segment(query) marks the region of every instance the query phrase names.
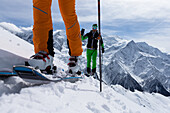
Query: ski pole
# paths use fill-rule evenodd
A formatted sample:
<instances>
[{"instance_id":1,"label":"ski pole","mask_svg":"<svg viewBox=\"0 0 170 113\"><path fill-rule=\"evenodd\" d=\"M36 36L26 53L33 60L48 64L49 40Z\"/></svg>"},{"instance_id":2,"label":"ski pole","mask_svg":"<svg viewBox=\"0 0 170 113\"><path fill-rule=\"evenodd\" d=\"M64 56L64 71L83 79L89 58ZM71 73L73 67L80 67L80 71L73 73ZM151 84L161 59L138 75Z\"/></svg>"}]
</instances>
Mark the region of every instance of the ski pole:
<instances>
[{"instance_id":1,"label":"ski pole","mask_svg":"<svg viewBox=\"0 0 170 113\"><path fill-rule=\"evenodd\" d=\"M102 57L101 62L102 60L101 64L103 65L103 54L102 52Z\"/></svg>"},{"instance_id":2,"label":"ski pole","mask_svg":"<svg viewBox=\"0 0 170 113\"><path fill-rule=\"evenodd\" d=\"M102 92L102 72L101 59L101 39L100 37L99 44L99 62L100 76L100 92ZM99 29L99 33L101 36L101 32L100 29L101 31L100 26L100 0L98 0L98 23Z\"/></svg>"}]
</instances>

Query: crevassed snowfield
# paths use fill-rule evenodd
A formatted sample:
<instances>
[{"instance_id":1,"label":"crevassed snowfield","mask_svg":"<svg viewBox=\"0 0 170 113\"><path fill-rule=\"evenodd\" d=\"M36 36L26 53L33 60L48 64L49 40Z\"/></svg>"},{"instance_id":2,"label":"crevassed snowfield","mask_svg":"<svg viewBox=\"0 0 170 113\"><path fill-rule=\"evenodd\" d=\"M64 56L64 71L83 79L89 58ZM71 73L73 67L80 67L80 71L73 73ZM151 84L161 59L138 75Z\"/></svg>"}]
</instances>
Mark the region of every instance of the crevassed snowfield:
<instances>
[{"instance_id":1,"label":"crevassed snowfield","mask_svg":"<svg viewBox=\"0 0 170 113\"><path fill-rule=\"evenodd\" d=\"M26 83L21 79L17 77L12 77L5 80L0 80L0 113L20 113L18 112L26 113L69 113L114 113L169 113L170 109L170 98L163 96L159 94L152 94L139 92L137 91L133 92L129 91L118 85L112 86L108 86L103 83L103 92L99 92L99 82L91 78L86 77L82 80L75 83L65 82L53 83L36 86ZM0 27L0 61L6 63L6 64L1 63L0 66L6 65L11 61L3 59L3 56L4 55L11 56L14 64L18 62L15 60L21 56L25 58L29 58L33 53L33 45L32 45L12 34L4 29ZM55 60L55 64L60 68L66 69L66 64L58 58L62 56L66 56L68 55L58 52L60 51L55 50L56 52ZM2 55L2 50L5 54ZM12 53L14 54L7 54ZM25 59L21 60L24 61Z\"/></svg>"}]
</instances>

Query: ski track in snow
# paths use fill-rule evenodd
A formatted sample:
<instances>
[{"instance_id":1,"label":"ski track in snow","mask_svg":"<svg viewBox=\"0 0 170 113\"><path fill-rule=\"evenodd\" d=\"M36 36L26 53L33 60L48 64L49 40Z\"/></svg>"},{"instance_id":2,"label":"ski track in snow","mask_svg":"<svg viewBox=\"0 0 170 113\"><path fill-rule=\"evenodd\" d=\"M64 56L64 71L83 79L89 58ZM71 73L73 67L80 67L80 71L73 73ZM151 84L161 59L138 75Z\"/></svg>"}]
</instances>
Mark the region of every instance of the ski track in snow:
<instances>
[{"instance_id":1,"label":"ski track in snow","mask_svg":"<svg viewBox=\"0 0 170 113\"><path fill-rule=\"evenodd\" d=\"M160 94L154 94L144 93L137 91L133 92L129 91L118 85L110 86L103 84L103 92L99 92L100 85L98 81L90 77L90 78L85 77L85 78L75 83L65 82L51 83L42 85L38 85L28 84L18 77L11 77L4 80L0 80L0 113L81 113L140 113L169 113L170 109L170 97L166 97ZM4 29L0 27L0 39L2 40L0 43L0 48L9 52L17 54L19 56L23 56L29 58L33 53L33 46L14 35ZM55 50L56 54L55 55L54 63L59 67L57 68L66 70L66 60L68 56L67 54L67 50L63 50L64 56L57 50ZM85 52L82 57L86 58ZM1 62L4 59L0 58ZM17 58L17 55L13 59Z\"/></svg>"}]
</instances>

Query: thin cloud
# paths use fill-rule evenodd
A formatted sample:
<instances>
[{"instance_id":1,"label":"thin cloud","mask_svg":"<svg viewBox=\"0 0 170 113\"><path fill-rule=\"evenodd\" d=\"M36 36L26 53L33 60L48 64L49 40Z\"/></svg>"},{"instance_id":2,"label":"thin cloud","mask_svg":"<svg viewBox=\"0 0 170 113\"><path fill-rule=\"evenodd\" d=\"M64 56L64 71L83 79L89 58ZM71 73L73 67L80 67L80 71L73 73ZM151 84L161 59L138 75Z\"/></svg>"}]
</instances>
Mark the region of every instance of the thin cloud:
<instances>
[{"instance_id":1,"label":"thin cloud","mask_svg":"<svg viewBox=\"0 0 170 113\"><path fill-rule=\"evenodd\" d=\"M170 0L101 0L101 15L102 31L106 34L120 35L120 37L128 37L128 39L134 39L140 41L145 41L159 48L165 48L164 50L170 53L168 41L170 36L169 31L170 31L169 27L170 23L170 10L169 3L170 5ZM30 27L33 23L32 4L32 0L1 0L0 9L0 22L4 21L13 23L19 26L25 25ZM97 0L76 0L76 9L79 21L81 26L87 29L91 29L91 23L97 23ZM58 6L58 0L53 0L52 9L53 23L57 26L64 29L63 24L58 25L58 23L63 23Z\"/></svg>"},{"instance_id":2,"label":"thin cloud","mask_svg":"<svg viewBox=\"0 0 170 113\"><path fill-rule=\"evenodd\" d=\"M170 48L169 50L170 46L169 42L170 38L170 34L169 30L170 32L170 27L168 28L166 28L162 26L162 28L161 29L157 29L155 28L142 33L137 33L136 36L138 37L135 37L132 39L138 42L146 42L151 45L158 48L162 51L170 54ZM159 27L161 27L160 25Z\"/></svg>"}]
</instances>

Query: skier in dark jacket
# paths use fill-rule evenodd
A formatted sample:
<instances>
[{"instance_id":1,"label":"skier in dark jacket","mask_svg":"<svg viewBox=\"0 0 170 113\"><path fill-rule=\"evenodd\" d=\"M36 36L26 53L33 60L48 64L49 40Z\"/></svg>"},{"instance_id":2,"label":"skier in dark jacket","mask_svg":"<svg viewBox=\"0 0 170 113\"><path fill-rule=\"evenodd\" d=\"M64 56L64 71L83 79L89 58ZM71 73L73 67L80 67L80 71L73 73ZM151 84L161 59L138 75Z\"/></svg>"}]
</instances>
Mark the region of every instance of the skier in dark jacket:
<instances>
[{"instance_id":1,"label":"skier in dark jacket","mask_svg":"<svg viewBox=\"0 0 170 113\"><path fill-rule=\"evenodd\" d=\"M96 64L97 54L98 40L100 40L101 42L102 49L102 53L104 53L104 46L102 38L98 32L97 30L97 26L98 28L97 24L93 24L92 26L92 30L88 33L83 36L82 34L82 40L84 40L88 38L87 49L86 56L87 54L87 74L88 76L91 75L93 76L96 72ZM92 60L92 73L91 70L91 58ZM101 37L101 40L100 39Z\"/></svg>"}]
</instances>

